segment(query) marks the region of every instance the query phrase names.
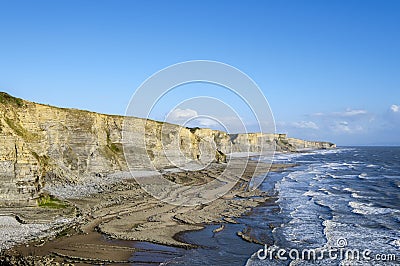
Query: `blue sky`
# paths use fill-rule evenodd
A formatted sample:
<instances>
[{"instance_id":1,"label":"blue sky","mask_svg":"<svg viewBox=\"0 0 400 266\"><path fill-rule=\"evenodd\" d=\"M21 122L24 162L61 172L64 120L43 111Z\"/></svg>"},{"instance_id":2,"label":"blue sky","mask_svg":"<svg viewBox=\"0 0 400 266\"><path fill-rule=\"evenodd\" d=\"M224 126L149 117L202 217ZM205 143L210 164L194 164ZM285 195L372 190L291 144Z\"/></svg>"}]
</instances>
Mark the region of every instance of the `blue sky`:
<instances>
[{"instance_id":1,"label":"blue sky","mask_svg":"<svg viewBox=\"0 0 400 266\"><path fill-rule=\"evenodd\" d=\"M58 106L77 108L112 114L123 114L135 89L147 78L158 70L179 62L198 59L221 61L238 68L250 76L259 86L268 100L274 115L278 131L288 133L293 137L327 140L343 145L400 145L400 15L400 1L364 1L164 1L0 1L0 90L25 99ZM163 117L166 109L165 105L155 117Z\"/></svg>"}]
</instances>

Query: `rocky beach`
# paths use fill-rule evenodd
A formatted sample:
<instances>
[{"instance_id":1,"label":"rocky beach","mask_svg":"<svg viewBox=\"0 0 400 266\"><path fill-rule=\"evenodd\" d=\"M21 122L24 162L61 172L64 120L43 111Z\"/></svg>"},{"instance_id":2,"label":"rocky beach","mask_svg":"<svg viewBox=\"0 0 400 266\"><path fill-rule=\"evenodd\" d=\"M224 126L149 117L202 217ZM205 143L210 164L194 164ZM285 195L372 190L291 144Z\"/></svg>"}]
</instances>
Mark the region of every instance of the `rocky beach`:
<instances>
[{"instance_id":1,"label":"rocky beach","mask_svg":"<svg viewBox=\"0 0 400 266\"><path fill-rule=\"evenodd\" d=\"M36 254L32 260L39 261L51 261L74 263L128 263L128 260L137 250L123 244L117 245L106 240L106 238L115 239L141 241L188 249L197 247L181 241L178 236L182 232L201 229L208 224L214 224L235 223L235 219L268 199L264 194L257 190L249 193L246 189L248 182L254 174L262 176L269 168L260 169L255 172L256 162L250 161L238 185L223 197L203 206L186 207L182 206L176 206L160 202L148 195L138 186L134 180L128 178L115 183L110 183L101 187L101 193L97 193L78 198L68 199L68 204L75 209L78 215L63 226L63 230L58 230L57 234L47 235L43 231L42 235L36 233L36 237L41 239L35 241L32 234L32 243L19 245L5 253L9 255L21 254L25 258L32 254ZM223 171L223 164L213 164L209 169L193 172L181 172L168 174L168 178L178 178L186 182L206 182ZM273 172L292 166L288 165L276 165L272 167ZM40 216L49 217L49 212L43 211L41 215L35 214L35 221L40 220ZM240 163L245 159L235 159ZM9 226L14 226L19 222L14 222ZM42 225L51 228L51 224ZM53 214L54 218L61 214ZM8 215L8 219L13 219Z\"/></svg>"}]
</instances>

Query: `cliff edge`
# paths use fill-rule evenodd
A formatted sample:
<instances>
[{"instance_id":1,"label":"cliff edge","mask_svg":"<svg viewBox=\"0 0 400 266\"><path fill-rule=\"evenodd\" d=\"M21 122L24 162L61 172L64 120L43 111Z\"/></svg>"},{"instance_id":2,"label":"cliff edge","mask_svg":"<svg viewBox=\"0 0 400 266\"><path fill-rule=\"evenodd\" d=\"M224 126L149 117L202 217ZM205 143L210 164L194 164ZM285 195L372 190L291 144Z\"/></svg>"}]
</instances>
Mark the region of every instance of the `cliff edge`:
<instances>
[{"instance_id":1,"label":"cliff edge","mask_svg":"<svg viewBox=\"0 0 400 266\"><path fill-rule=\"evenodd\" d=\"M218 162L224 162L226 154L234 152L260 152L262 145L266 145L278 151L297 151L301 149L326 149L335 147L333 143L324 142L306 141L287 137L285 134L269 134L255 133L230 135L225 132L208 129L196 128L186 128L176 125L138 118L100 114L92 112L73 109L60 108L31 102L13 97L4 92L0 92L0 206L15 205L37 205L36 200L40 193L47 184L59 183L74 184L87 175L100 177L121 171L128 171L128 167L125 159L122 142L123 128L131 137L138 133L138 128L146 128L146 142L145 149L138 143L133 142L129 160L134 162L138 169L146 169L145 161L149 158L154 166L159 169L172 167L170 157L175 154L166 156L164 149L178 144L180 153L184 154L186 158L199 162L211 159ZM124 122L129 121L128 126L124 126Z\"/></svg>"}]
</instances>

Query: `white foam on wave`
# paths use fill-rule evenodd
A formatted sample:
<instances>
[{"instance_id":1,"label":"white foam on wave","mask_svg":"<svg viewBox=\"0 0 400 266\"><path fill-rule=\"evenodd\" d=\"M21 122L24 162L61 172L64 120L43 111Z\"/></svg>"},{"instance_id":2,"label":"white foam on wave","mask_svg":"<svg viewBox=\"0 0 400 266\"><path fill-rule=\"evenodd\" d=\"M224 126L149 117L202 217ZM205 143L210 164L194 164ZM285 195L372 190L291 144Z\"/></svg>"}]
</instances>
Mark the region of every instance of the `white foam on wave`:
<instances>
[{"instance_id":1,"label":"white foam on wave","mask_svg":"<svg viewBox=\"0 0 400 266\"><path fill-rule=\"evenodd\" d=\"M273 162L292 162L299 158L303 156L309 155L312 153L276 153L273 158ZM265 160L267 158L261 157L261 160Z\"/></svg>"},{"instance_id":2,"label":"white foam on wave","mask_svg":"<svg viewBox=\"0 0 400 266\"><path fill-rule=\"evenodd\" d=\"M342 190L348 192L352 193L351 194L352 199L353 198L357 198L359 199L363 198L367 198L369 197L360 196L362 195L358 194L362 192L351 188L347 188L347 187Z\"/></svg>"},{"instance_id":3,"label":"white foam on wave","mask_svg":"<svg viewBox=\"0 0 400 266\"><path fill-rule=\"evenodd\" d=\"M315 177L316 172L311 169L307 169L303 170L298 170L294 172L291 172L286 175L282 181L288 181L305 182L309 183L309 179L311 179ZM284 183L286 182L282 182L280 183Z\"/></svg>"},{"instance_id":4,"label":"white foam on wave","mask_svg":"<svg viewBox=\"0 0 400 266\"><path fill-rule=\"evenodd\" d=\"M355 192L360 192L351 188L346 187L346 188L343 189L343 191L352 192L352 193Z\"/></svg>"},{"instance_id":5,"label":"white foam on wave","mask_svg":"<svg viewBox=\"0 0 400 266\"><path fill-rule=\"evenodd\" d=\"M360 249L369 249L382 252L383 251L389 251L391 246L394 247L400 247L395 245L400 243L400 233L396 231L382 230L377 230L373 228L362 226L362 224L353 222L354 219L348 219L351 217L346 214L347 218L347 222L341 219L346 217L334 216L331 220L327 220L323 222L325 234L331 246L335 246L337 239L341 238L345 238L348 243L347 247L356 247ZM390 246L387 246L391 242L392 242Z\"/></svg>"},{"instance_id":6,"label":"white foam on wave","mask_svg":"<svg viewBox=\"0 0 400 266\"><path fill-rule=\"evenodd\" d=\"M329 154L333 154L340 153L353 150L354 149L348 148L337 148L339 149L319 150L307 150L304 152L294 153L276 152L274 156L274 162L278 162L287 161L291 162L295 160L296 159L307 156L320 154L324 155ZM262 156L260 160L263 160Z\"/></svg>"},{"instance_id":7,"label":"white foam on wave","mask_svg":"<svg viewBox=\"0 0 400 266\"><path fill-rule=\"evenodd\" d=\"M318 169L318 165L314 164L300 170L286 174L276 186L276 189L279 195L278 203L283 215L291 219L281 227L273 231L273 235L278 239L284 239L292 243L296 243L299 245L306 245L319 246L324 243L324 239L321 222L322 217L320 211L321 206L314 202L314 198L328 197L326 194L318 190L320 181L325 178Z\"/></svg>"},{"instance_id":8,"label":"white foam on wave","mask_svg":"<svg viewBox=\"0 0 400 266\"><path fill-rule=\"evenodd\" d=\"M395 247L400 249L400 239L395 239L397 240L393 240L390 244L394 246Z\"/></svg>"},{"instance_id":9,"label":"white foam on wave","mask_svg":"<svg viewBox=\"0 0 400 266\"><path fill-rule=\"evenodd\" d=\"M301 195L305 196L314 197L318 196L323 195L321 192L310 190L309 190Z\"/></svg>"},{"instance_id":10,"label":"white foam on wave","mask_svg":"<svg viewBox=\"0 0 400 266\"><path fill-rule=\"evenodd\" d=\"M279 240L283 239L289 242L295 242L297 247L317 248L330 246L337 247L337 240L344 238L348 241L348 248L370 249L376 252L380 251L391 252L400 248L400 232L395 222L400 220L400 211L394 209L378 207L374 204L359 202L365 198L364 193L368 195L373 194L363 188L372 184L358 179L370 179L387 178L384 176L375 174L377 165L354 160L353 158L342 163L336 162L321 163L317 161L313 162L304 170L292 172L286 179L282 179L279 186L279 202L283 213L290 221L273 230L274 238ZM290 265L314 265L304 261L300 262L291 262ZM252 263L247 265L272 265L266 261L259 263ZM399 179L393 179L392 184L400 188L400 183ZM360 171L355 175L355 170L364 168L364 172ZM330 211L321 211L321 207L327 207ZM353 265L359 265L353 261L349 261ZM360 185L354 186L354 182ZM316 237L321 239L316 241ZM347 261L342 261L345 265ZM317 203L319 207L314 206ZM321 226L323 231L321 235Z\"/></svg>"},{"instance_id":11,"label":"white foam on wave","mask_svg":"<svg viewBox=\"0 0 400 266\"><path fill-rule=\"evenodd\" d=\"M353 179L357 178L357 175L348 174L346 175L341 175L335 176L335 179Z\"/></svg>"},{"instance_id":12,"label":"white foam on wave","mask_svg":"<svg viewBox=\"0 0 400 266\"><path fill-rule=\"evenodd\" d=\"M334 194L325 188L320 188L317 190L321 191L326 195L332 195Z\"/></svg>"},{"instance_id":13,"label":"white foam on wave","mask_svg":"<svg viewBox=\"0 0 400 266\"><path fill-rule=\"evenodd\" d=\"M362 173L358 175L358 178L363 179L367 179L368 174L366 173Z\"/></svg>"},{"instance_id":14,"label":"white foam on wave","mask_svg":"<svg viewBox=\"0 0 400 266\"><path fill-rule=\"evenodd\" d=\"M336 149L319 150L315 150L314 153L317 154L334 154L346 152L354 150L354 148L338 148Z\"/></svg>"},{"instance_id":15,"label":"white foam on wave","mask_svg":"<svg viewBox=\"0 0 400 266\"><path fill-rule=\"evenodd\" d=\"M353 193L352 192L351 197L360 199L365 198L369 198L367 197L362 196L357 193Z\"/></svg>"},{"instance_id":16,"label":"white foam on wave","mask_svg":"<svg viewBox=\"0 0 400 266\"><path fill-rule=\"evenodd\" d=\"M329 173L327 173L326 176L329 177L336 179L341 178L339 176Z\"/></svg>"},{"instance_id":17,"label":"white foam on wave","mask_svg":"<svg viewBox=\"0 0 400 266\"><path fill-rule=\"evenodd\" d=\"M374 180L384 178L387 176L374 175L370 175L364 172L362 173L357 176L359 179L366 180Z\"/></svg>"},{"instance_id":18,"label":"white foam on wave","mask_svg":"<svg viewBox=\"0 0 400 266\"><path fill-rule=\"evenodd\" d=\"M356 169L354 168L358 165L357 164L349 163L342 163L332 162L330 163L326 163L320 166L321 168L327 170L325 169L334 170L339 170Z\"/></svg>"},{"instance_id":19,"label":"white foam on wave","mask_svg":"<svg viewBox=\"0 0 400 266\"><path fill-rule=\"evenodd\" d=\"M351 208L353 208L352 212L357 214L368 215L375 215L392 213L394 210L389 208L385 208L375 207L371 203L353 202L353 201L348 204Z\"/></svg>"}]
</instances>

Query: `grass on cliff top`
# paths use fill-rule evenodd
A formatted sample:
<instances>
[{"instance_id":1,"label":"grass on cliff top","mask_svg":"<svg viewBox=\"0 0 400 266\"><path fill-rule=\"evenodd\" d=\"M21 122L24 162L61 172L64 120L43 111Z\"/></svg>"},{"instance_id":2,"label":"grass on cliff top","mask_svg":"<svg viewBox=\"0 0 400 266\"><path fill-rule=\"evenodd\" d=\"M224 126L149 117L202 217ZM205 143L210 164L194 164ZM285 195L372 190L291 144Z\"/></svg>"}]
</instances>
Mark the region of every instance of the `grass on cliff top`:
<instances>
[{"instance_id":1,"label":"grass on cliff top","mask_svg":"<svg viewBox=\"0 0 400 266\"><path fill-rule=\"evenodd\" d=\"M68 205L64 202L49 195L41 195L37 200L38 206L40 207L56 209L62 209L68 207Z\"/></svg>"},{"instance_id":2,"label":"grass on cliff top","mask_svg":"<svg viewBox=\"0 0 400 266\"><path fill-rule=\"evenodd\" d=\"M8 94L4 92L0 92L0 103L3 104L13 104L19 107L25 106L24 105L24 101L22 99L13 97Z\"/></svg>"}]
</instances>

